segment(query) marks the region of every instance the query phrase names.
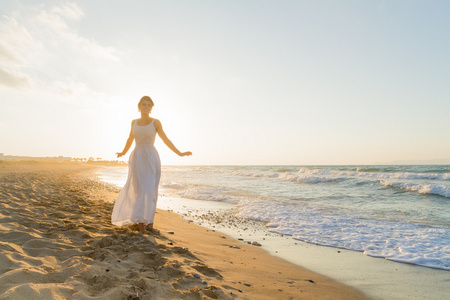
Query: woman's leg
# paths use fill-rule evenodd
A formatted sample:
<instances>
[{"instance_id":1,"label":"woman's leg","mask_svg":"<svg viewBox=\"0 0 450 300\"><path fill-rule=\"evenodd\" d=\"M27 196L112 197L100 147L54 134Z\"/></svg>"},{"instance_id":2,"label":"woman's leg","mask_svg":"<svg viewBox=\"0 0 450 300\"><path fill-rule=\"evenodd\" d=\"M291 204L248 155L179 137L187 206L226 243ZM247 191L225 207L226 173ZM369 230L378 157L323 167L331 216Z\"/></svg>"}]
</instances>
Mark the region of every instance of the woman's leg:
<instances>
[{"instance_id":1,"label":"woman's leg","mask_svg":"<svg viewBox=\"0 0 450 300\"><path fill-rule=\"evenodd\" d=\"M144 232L145 230L145 224L143 223L138 223L139 232Z\"/></svg>"}]
</instances>

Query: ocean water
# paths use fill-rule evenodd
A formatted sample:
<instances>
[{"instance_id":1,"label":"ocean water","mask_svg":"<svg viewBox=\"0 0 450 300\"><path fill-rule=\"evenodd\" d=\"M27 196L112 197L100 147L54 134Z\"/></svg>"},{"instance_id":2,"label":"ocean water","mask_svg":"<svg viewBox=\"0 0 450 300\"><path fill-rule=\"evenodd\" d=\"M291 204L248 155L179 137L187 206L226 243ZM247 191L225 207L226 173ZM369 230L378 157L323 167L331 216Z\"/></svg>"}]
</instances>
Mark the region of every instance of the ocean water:
<instances>
[{"instance_id":1,"label":"ocean water","mask_svg":"<svg viewBox=\"0 0 450 300\"><path fill-rule=\"evenodd\" d=\"M234 204L238 209L237 216L265 222L269 231L291 236L295 239L315 244L358 251L370 256L385 258L389 260L446 270L450 270L450 166L427 165L429 166L164 166L162 171L161 186L165 193L178 197L211 201L220 201ZM99 169L99 178L122 187L126 180L127 168L119 167Z\"/></svg>"}]
</instances>

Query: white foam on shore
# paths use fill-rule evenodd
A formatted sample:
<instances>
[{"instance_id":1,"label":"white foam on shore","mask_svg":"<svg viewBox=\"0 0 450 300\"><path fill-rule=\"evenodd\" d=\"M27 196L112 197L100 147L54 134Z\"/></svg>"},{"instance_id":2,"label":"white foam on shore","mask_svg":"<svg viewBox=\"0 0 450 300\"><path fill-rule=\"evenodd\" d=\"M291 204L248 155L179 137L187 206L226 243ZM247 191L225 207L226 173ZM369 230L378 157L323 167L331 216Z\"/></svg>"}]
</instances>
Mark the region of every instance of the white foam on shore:
<instances>
[{"instance_id":1,"label":"white foam on shore","mask_svg":"<svg viewBox=\"0 0 450 300\"><path fill-rule=\"evenodd\" d=\"M403 264L363 255L359 252L344 250L301 242L286 236L268 233L265 226L252 227L245 230L239 227L228 227L223 224L210 223L202 221L201 225L227 234L236 239L241 238L248 241L258 241L264 250L268 251L271 255L278 256L293 263L330 277L338 281L352 286L360 290L373 299L381 300L388 299L394 300L425 299L445 299L450 292L450 287L447 283L450 279L450 272L442 270L421 267L416 265ZM209 212L225 212L234 208L231 204L213 201L194 200L183 198L160 197L158 208L172 210L191 219L194 211L199 215Z\"/></svg>"},{"instance_id":2,"label":"white foam on shore","mask_svg":"<svg viewBox=\"0 0 450 300\"><path fill-rule=\"evenodd\" d=\"M367 219L350 215L328 213L293 201L277 202L247 199L239 202L239 216L265 222L272 232L289 235L296 239L309 243L364 252L364 254L375 257L381 257L398 262L411 263L438 269L450 270L450 236L449 231L443 228L411 223Z\"/></svg>"}]
</instances>

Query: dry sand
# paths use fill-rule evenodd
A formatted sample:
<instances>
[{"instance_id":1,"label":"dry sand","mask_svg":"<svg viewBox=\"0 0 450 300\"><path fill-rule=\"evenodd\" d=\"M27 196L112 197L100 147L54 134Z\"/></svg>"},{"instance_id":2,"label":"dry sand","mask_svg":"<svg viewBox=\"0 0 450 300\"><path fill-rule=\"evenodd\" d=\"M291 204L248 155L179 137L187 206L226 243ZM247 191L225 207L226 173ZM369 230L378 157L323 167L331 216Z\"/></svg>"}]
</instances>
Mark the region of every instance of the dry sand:
<instances>
[{"instance_id":1,"label":"dry sand","mask_svg":"<svg viewBox=\"0 0 450 300\"><path fill-rule=\"evenodd\" d=\"M194 224L171 212L157 210L155 225L159 232L138 233L136 226L116 227L110 224L110 216L114 200L118 191L115 187L95 180L86 165L74 163L12 163L2 162L0 169L0 299L367 299L364 295L354 289L270 255L258 247L244 244L222 234Z\"/></svg>"}]
</instances>

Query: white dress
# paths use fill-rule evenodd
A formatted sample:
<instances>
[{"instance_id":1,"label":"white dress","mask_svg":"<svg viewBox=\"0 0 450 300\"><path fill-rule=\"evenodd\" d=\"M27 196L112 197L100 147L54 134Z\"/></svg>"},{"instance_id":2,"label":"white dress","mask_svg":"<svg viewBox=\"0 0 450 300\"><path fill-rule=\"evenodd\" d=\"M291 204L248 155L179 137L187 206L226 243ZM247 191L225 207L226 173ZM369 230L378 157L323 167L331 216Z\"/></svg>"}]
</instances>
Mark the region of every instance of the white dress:
<instances>
[{"instance_id":1,"label":"white dress","mask_svg":"<svg viewBox=\"0 0 450 300\"><path fill-rule=\"evenodd\" d=\"M117 197L113 210L111 218L112 224L119 226L130 224L141 223L148 224L153 223L156 207L161 170L161 164L159 156L154 144L156 134L156 130L154 126L154 120L149 124L145 126L138 125L136 119L133 123L132 131L134 136L136 145L129 158L128 169L128 177L125 185Z\"/></svg>"}]
</instances>

